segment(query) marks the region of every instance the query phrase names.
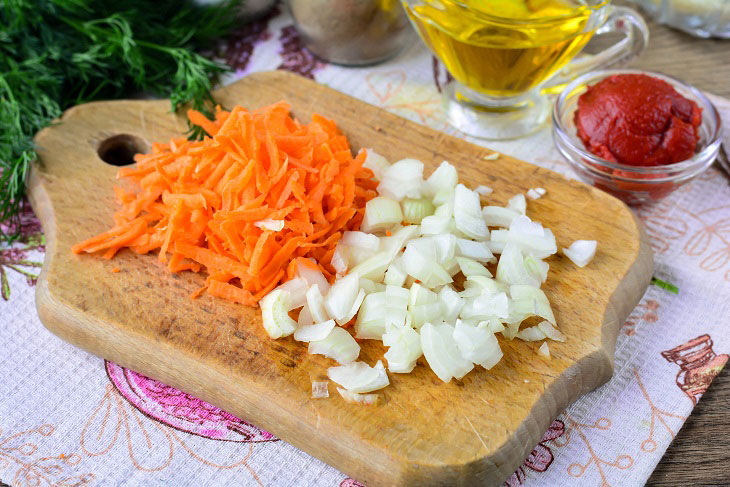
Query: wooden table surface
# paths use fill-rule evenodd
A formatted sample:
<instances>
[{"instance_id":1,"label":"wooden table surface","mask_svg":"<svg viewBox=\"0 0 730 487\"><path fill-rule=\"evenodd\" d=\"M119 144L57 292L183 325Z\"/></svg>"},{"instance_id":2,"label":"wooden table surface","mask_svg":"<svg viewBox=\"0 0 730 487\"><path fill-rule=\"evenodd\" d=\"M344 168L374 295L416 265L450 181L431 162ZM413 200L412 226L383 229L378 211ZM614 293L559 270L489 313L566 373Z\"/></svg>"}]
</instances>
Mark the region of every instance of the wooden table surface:
<instances>
[{"instance_id":1,"label":"wooden table surface","mask_svg":"<svg viewBox=\"0 0 730 487\"><path fill-rule=\"evenodd\" d=\"M699 486L730 486L730 471L727 467L730 457L730 371L727 366L716 378L663 457L646 485L653 487ZM705 91L730 98L730 40L712 40L698 39L683 33L655 24L650 24L651 34L649 48L631 67L662 72L684 80Z\"/></svg>"}]
</instances>

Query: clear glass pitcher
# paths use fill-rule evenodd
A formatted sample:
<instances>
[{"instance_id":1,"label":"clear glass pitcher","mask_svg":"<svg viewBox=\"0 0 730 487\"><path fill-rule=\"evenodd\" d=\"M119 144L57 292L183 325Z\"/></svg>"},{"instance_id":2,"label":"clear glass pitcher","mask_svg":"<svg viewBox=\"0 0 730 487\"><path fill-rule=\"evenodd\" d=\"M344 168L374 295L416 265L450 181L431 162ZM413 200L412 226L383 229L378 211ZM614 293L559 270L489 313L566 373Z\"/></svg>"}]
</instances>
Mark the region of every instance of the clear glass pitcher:
<instances>
[{"instance_id":1,"label":"clear glass pitcher","mask_svg":"<svg viewBox=\"0 0 730 487\"><path fill-rule=\"evenodd\" d=\"M441 61L455 80L447 86L444 102L449 122L464 133L482 138L494 140L516 138L535 131L547 118L550 107L544 91L552 85L563 83L587 71L624 64L642 52L648 42L648 28L639 14L628 8L611 6L609 0L402 0L408 16L424 42ZM610 32L624 33L623 39L602 52L570 63L593 36Z\"/></svg>"}]
</instances>

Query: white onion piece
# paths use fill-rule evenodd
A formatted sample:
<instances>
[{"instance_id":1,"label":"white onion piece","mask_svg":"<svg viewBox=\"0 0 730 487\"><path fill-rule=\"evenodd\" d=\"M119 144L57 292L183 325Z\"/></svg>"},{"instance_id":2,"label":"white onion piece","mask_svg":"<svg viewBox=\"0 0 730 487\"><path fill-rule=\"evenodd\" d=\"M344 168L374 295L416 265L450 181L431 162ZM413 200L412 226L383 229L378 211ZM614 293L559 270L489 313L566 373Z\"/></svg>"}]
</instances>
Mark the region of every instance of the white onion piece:
<instances>
[{"instance_id":1,"label":"white onion piece","mask_svg":"<svg viewBox=\"0 0 730 487\"><path fill-rule=\"evenodd\" d=\"M472 276L478 275L492 278L492 275L486 267L474 260L464 257L456 257L456 260L461 271L463 275L467 277Z\"/></svg>"},{"instance_id":2,"label":"white onion piece","mask_svg":"<svg viewBox=\"0 0 730 487\"><path fill-rule=\"evenodd\" d=\"M371 279L376 282L379 282L383 280L385 272L393 259L387 252L378 252L371 257L360 263L351 269L350 273L356 273L363 278Z\"/></svg>"},{"instance_id":3,"label":"white onion piece","mask_svg":"<svg viewBox=\"0 0 730 487\"><path fill-rule=\"evenodd\" d=\"M437 235L447 233L452 220L450 216L432 215L422 219L421 224L421 233L424 235Z\"/></svg>"},{"instance_id":4,"label":"white onion piece","mask_svg":"<svg viewBox=\"0 0 730 487\"><path fill-rule=\"evenodd\" d=\"M331 287L325 299L325 307L329 316L337 321L344 318L351 309L359 292L359 280L360 276L354 272L350 272L345 276L337 280Z\"/></svg>"},{"instance_id":5,"label":"white onion piece","mask_svg":"<svg viewBox=\"0 0 730 487\"><path fill-rule=\"evenodd\" d=\"M498 227L509 228L513 220L521 214L513 209L496 206L485 206L482 210L482 214L486 224L491 227Z\"/></svg>"},{"instance_id":6,"label":"white onion piece","mask_svg":"<svg viewBox=\"0 0 730 487\"><path fill-rule=\"evenodd\" d=\"M423 353L429 365L436 375L444 382L449 382L452 377L459 379L473 369L473 363L467 360L463 357L454 340L453 335L454 327L448 324L444 323L436 325L426 322L420 330L421 342Z\"/></svg>"},{"instance_id":7,"label":"white onion piece","mask_svg":"<svg viewBox=\"0 0 730 487\"><path fill-rule=\"evenodd\" d=\"M424 187L424 192L426 196L433 197L441 191L448 191L453 189L458 183L458 174L456 168L446 161L443 161L425 182Z\"/></svg>"},{"instance_id":8,"label":"white onion piece","mask_svg":"<svg viewBox=\"0 0 730 487\"><path fill-rule=\"evenodd\" d=\"M562 249L564 255L568 257L573 263L582 268L586 266L594 257L597 249L597 241L593 240L576 240L567 248Z\"/></svg>"},{"instance_id":9,"label":"white onion piece","mask_svg":"<svg viewBox=\"0 0 730 487\"><path fill-rule=\"evenodd\" d=\"M274 289L279 290L286 291L289 295L288 300L289 310L300 308L306 303L306 292L308 288L308 283L302 278L294 278L283 283Z\"/></svg>"},{"instance_id":10,"label":"white onion piece","mask_svg":"<svg viewBox=\"0 0 730 487\"><path fill-rule=\"evenodd\" d=\"M484 242L492 254L501 254L503 251L506 244L505 242L497 242L493 240L489 240L491 241ZM494 234L499 230L492 230L490 238L494 238Z\"/></svg>"},{"instance_id":11,"label":"white onion piece","mask_svg":"<svg viewBox=\"0 0 730 487\"><path fill-rule=\"evenodd\" d=\"M365 297L366 297L366 293L363 289L359 289L357 296L349 312L344 317L336 322L340 325L344 325L354 318L358 312Z\"/></svg>"},{"instance_id":12,"label":"white onion piece","mask_svg":"<svg viewBox=\"0 0 730 487\"><path fill-rule=\"evenodd\" d=\"M360 339L376 339L380 340L385 332L385 316L386 312L385 303L385 292L377 292L366 296L360 308L355 325L356 336Z\"/></svg>"},{"instance_id":13,"label":"white onion piece","mask_svg":"<svg viewBox=\"0 0 730 487\"><path fill-rule=\"evenodd\" d=\"M505 247L500 257L497 268L496 277L498 281L508 284L519 284L539 287L543 280L543 275L539 273L541 269L538 265L536 260L530 260L531 266L526 265L527 260L524 256L519 246L513 243L508 243ZM547 276L547 268L544 275Z\"/></svg>"},{"instance_id":14,"label":"white onion piece","mask_svg":"<svg viewBox=\"0 0 730 487\"><path fill-rule=\"evenodd\" d=\"M438 302L438 295L421 284L415 283L408 290L408 296L407 303L409 308L419 305Z\"/></svg>"},{"instance_id":15,"label":"white onion piece","mask_svg":"<svg viewBox=\"0 0 730 487\"><path fill-rule=\"evenodd\" d=\"M314 285L309 288L306 293L306 297L307 303L305 307L314 321L318 323L326 321L330 319L325 304L325 300L318 285Z\"/></svg>"},{"instance_id":16,"label":"white onion piece","mask_svg":"<svg viewBox=\"0 0 730 487\"><path fill-rule=\"evenodd\" d=\"M275 289L266 295L259 303L262 313L262 319L264 328L271 338L276 339L290 335L297 329L297 323L289 316L290 304L290 294L286 291L279 289Z\"/></svg>"},{"instance_id":17,"label":"white onion piece","mask_svg":"<svg viewBox=\"0 0 730 487\"><path fill-rule=\"evenodd\" d=\"M297 267L297 276L304 279L309 287L314 286L318 286L322 294L326 295L329 290L330 286L329 282L321 271L316 265L316 261L313 259L308 259L313 262L314 266L311 267L306 265L299 264Z\"/></svg>"},{"instance_id":18,"label":"white onion piece","mask_svg":"<svg viewBox=\"0 0 730 487\"><path fill-rule=\"evenodd\" d=\"M404 197L416 198L420 198L421 194L421 190L424 185L423 176L423 170L424 166L422 162L414 159L403 159L394 163L385 170L377 188L379 194L400 202Z\"/></svg>"},{"instance_id":19,"label":"white onion piece","mask_svg":"<svg viewBox=\"0 0 730 487\"><path fill-rule=\"evenodd\" d=\"M490 249L495 250L492 246L496 244L502 244L513 243L519 246L524 253L529 253L538 258L542 259L554 254L558 251L554 236L549 229L544 229L544 236L531 235L510 230L494 230L491 234Z\"/></svg>"},{"instance_id":20,"label":"white onion piece","mask_svg":"<svg viewBox=\"0 0 730 487\"><path fill-rule=\"evenodd\" d=\"M389 385L389 380L382 362L378 361L374 367L369 366L363 362L355 362L340 366L328 368L327 374L330 379L351 392L362 393L371 392L380 389Z\"/></svg>"},{"instance_id":21,"label":"white onion piece","mask_svg":"<svg viewBox=\"0 0 730 487\"><path fill-rule=\"evenodd\" d=\"M534 200L538 199L546 194L546 190L543 188L540 187L536 188L532 188L527 191L526 195L528 199Z\"/></svg>"},{"instance_id":22,"label":"white onion piece","mask_svg":"<svg viewBox=\"0 0 730 487\"><path fill-rule=\"evenodd\" d=\"M346 273L349 265L349 255L346 248L342 243L338 243L332 256L331 260L331 264L334 268L337 273L341 275Z\"/></svg>"},{"instance_id":23,"label":"white onion piece","mask_svg":"<svg viewBox=\"0 0 730 487\"><path fill-rule=\"evenodd\" d=\"M507 292L509 290L509 286L486 276L472 275L467 278L464 282L465 290L473 288L479 289L479 295L492 295L503 292Z\"/></svg>"},{"instance_id":24,"label":"white onion piece","mask_svg":"<svg viewBox=\"0 0 730 487\"><path fill-rule=\"evenodd\" d=\"M387 360L389 371L397 373L408 373L412 371L416 364L417 359L422 356L422 351L420 337L418 333L409 326L392 327L383 335L382 339L385 346L390 347L383 357Z\"/></svg>"},{"instance_id":25,"label":"white onion piece","mask_svg":"<svg viewBox=\"0 0 730 487\"><path fill-rule=\"evenodd\" d=\"M389 326L402 326L406 323L409 292L407 289L397 286L387 285L385 292L385 329L387 330Z\"/></svg>"},{"instance_id":26,"label":"white onion piece","mask_svg":"<svg viewBox=\"0 0 730 487\"><path fill-rule=\"evenodd\" d=\"M284 220L279 220L266 219L255 222L253 225L261 229L276 232L280 231L284 228L285 222Z\"/></svg>"},{"instance_id":27,"label":"white onion piece","mask_svg":"<svg viewBox=\"0 0 730 487\"><path fill-rule=\"evenodd\" d=\"M481 365L488 370L490 369L500 361L503 355L497 339L492 331L487 329L470 326L461 320L457 320L454 330L454 339L463 357L472 362Z\"/></svg>"},{"instance_id":28,"label":"white onion piece","mask_svg":"<svg viewBox=\"0 0 730 487\"><path fill-rule=\"evenodd\" d=\"M518 332L517 337L525 341L539 341L545 339L546 337L545 333L536 326L523 329Z\"/></svg>"},{"instance_id":29,"label":"white onion piece","mask_svg":"<svg viewBox=\"0 0 730 487\"><path fill-rule=\"evenodd\" d=\"M329 397L328 386L328 381L312 381L312 393L311 398L325 398Z\"/></svg>"},{"instance_id":30,"label":"white onion piece","mask_svg":"<svg viewBox=\"0 0 730 487\"><path fill-rule=\"evenodd\" d=\"M480 195L484 196L488 196L492 194L493 193L493 189L487 186L483 185L479 185L473 190Z\"/></svg>"},{"instance_id":31,"label":"white onion piece","mask_svg":"<svg viewBox=\"0 0 730 487\"><path fill-rule=\"evenodd\" d=\"M412 320L412 324L416 329L420 329L422 325L428 322L439 321L443 320L443 308L440 301L436 301L436 302L421 304L413 306L409 311Z\"/></svg>"},{"instance_id":32,"label":"white onion piece","mask_svg":"<svg viewBox=\"0 0 730 487\"><path fill-rule=\"evenodd\" d=\"M465 187L462 183L456 186L454 197L454 219L457 229L472 238L480 240L486 240L489 236L489 232L481 212L481 205L479 195Z\"/></svg>"},{"instance_id":33,"label":"white onion piece","mask_svg":"<svg viewBox=\"0 0 730 487\"><path fill-rule=\"evenodd\" d=\"M390 165L386 158L381 155L377 153L372 149L366 149L366 158L363 167L369 169L373 172L375 180L381 180L385 172Z\"/></svg>"},{"instance_id":34,"label":"white onion piece","mask_svg":"<svg viewBox=\"0 0 730 487\"><path fill-rule=\"evenodd\" d=\"M335 326L324 340L313 341L309 342L308 351L311 354L320 354L335 360L341 364L346 364L355 361L359 355L360 347L353 337L343 328Z\"/></svg>"},{"instance_id":35,"label":"white onion piece","mask_svg":"<svg viewBox=\"0 0 730 487\"><path fill-rule=\"evenodd\" d=\"M496 317L491 319L480 323L479 327L485 326L493 333L497 333L505 331L505 327Z\"/></svg>"},{"instance_id":36,"label":"white onion piece","mask_svg":"<svg viewBox=\"0 0 730 487\"><path fill-rule=\"evenodd\" d=\"M345 231L340 240L342 244L352 247L358 247L375 252L379 250L380 240L376 235L359 231Z\"/></svg>"},{"instance_id":37,"label":"white onion piece","mask_svg":"<svg viewBox=\"0 0 730 487\"><path fill-rule=\"evenodd\" d=\"M430 200L423 198L418 199L408 198L404 198L401 202L403 217L403 221L410 224L420 224L423 218L427 217L433 214L435 209L434 206Z\"/></svg>"},{"instance_id":38,"label":"white onion piece","mask_svg":"<svg viewBox=\"0 0 730 487\"><path fill-rule=\"evenodd\" d=\"M373 405L377 403L381 395L379 394L364 394L347 391L346 389L338 387L337 389L340 394L346 402L351 403L360 404L368 406Z\"/></svg>"},{"instance_id":39,"label":"white onion piece","mask_svg":"<svg viewBox=\"0 0 730 487\"><path fill-rule=\"evenodd\" d=\"M397 200L383 196L379 196L372 199L367 202L364 216L361 226L362 231L367 232L372 232L387 229L393 225L401 222L403 218L401 207Z\"/></svg>"},{"instance_id":40,"label":"white onion piece","mask_svg":"<svg viewBox=\"0 0 730 487\"><path fill-rule=\"evenodd\" d=\"M404 270L411 276L419 280L429 287L435 287L452 282L453 280L443 267L439 265L436 261L425 256L414 247L408 245L403 255L403 262Z\"/></svg>"},{"instance_id":41,"label":"white onion piece","mask_svg":"<svg viewBox=\"0 0 730 487\"><path fill-rule=\"evenodd\" d=\"M392 285L402 287L406 281L407 275L405 271L402 267L402 262L401 257L397 257L389 266L385 274L384 280L384 284L388 285Z\"/></svg>"},{"instance_id":42,"label":"white onion piece","mask_svg":"<svg viewBox=\"0 0 730 487\"><path fill-rule=\"evenodd\" d=\"M438 292L438 298L440 302L444 321L451 323L455 322L459 315L464 305L464 301L454 289L450 286L445 286Z\"/></svg>"},{"instance_id":43,"label":"white onion piece","mask_svg":"<svg viewBox=\"0 0 730 487\"><path fill-rule=\"evenodd\" d=\"M520 193L511 198L508 202L507 207L523 215L526 213L526 200L524 194Z\"/></svg>"},{"instance_id":44,"label":"white onion piece","mask_svg":"<svg viewBox=\"0 0 730 487\"><path fill-rule=\"evenodd\" d=\"M360 288L364 290L366 294L370 294L380 292L385 290L385 286L381 283L377 283L369 279L360 278L359 283Z\"/></svg>"},{"instance_id":45,"label":"white onion piece","mask_svg":"<svg viewBox=\"0 0 730 487\"><path fill-rule=\"evenodd\" d=\"M509 319L511 323L516 322L520 322L530 316L538 316L543 318L553 324L556 323L554 315L547 298L542 290L533 286L521 285L512 285L510 288L511 306Z\"/></svg>"},{"instance_id":46,"label":"white onion piece","mask_svg":"<svg viewBox=\"0 0 730 487\"><path fill-rule=\"evenodd\" d=\"M311 342L325 339L336 325L334 320L327 320L327 321L305 326L298 327L293 336L295 340L305 342Z\"/></svg>"},{"instance_id":47,"label":"white onion piece","mask_svg":"<svg viewBox=\"0 0 730 487\"><path fill-rule=\"evenodd\" d=\"M298 327L313 325L315 321L314 320L310 311L308 304L305 304L302 308L299 314L297 321Z\"/></svg>"},{"instance_id":48,"label":"white onion piece","mask_svg":"<svg viewBox=\"0 0 730 487\"><path fill-rule=\"evenodd\" d=\"M556 328L548 321L542 321L537 325L540 330L545 334L547 338L556 341L563 342L567 341L565 335Z\"/></svg>"},{"instance_id":49,"label":"white onion piece","mask_svg":"<svg viewBox=\"0 0 730 487\"><path fill-rule=\"evenodd\" d=\"M539 347L538 352L538 354L544 357L549 358L550 358L550 351L547 342L543 342L543 344Z\"/></svg>"},{"instance_id":50,"label":"white onion piece","mask_svg":"<svg viewBox=\"0 0 730 487\"><path fill-rule=\"evenodd\" d=\"M520 323L505 323L505 327L502 331L502 335L507 339L511 341L516 337L519 332Z\"/></svg>"},{"instance_id":51,"label":"white onion piece","mask_svg":"<svg viewBox=\"0 0 730 487\"><path fill-rule=\"evenodd\" d=\"M477 242L460 238L456 238L456 256L469 258L479 262L490 262L496 260L489 247L488 242Z\"/></svg>"},{"instance_id":52,"label":"white onion piece","mask_svg":"<svg viewBox=\"0 0 730 487\"><path fill-rule=\"evenodd\" d=\"M472 319L485 320L493 318L507 318L510 316L509 311L509 300L506 294L502 292L492 295L483 295L465 299L465 303L459 316L464 319Z\"/></svg>"}]
</instances>

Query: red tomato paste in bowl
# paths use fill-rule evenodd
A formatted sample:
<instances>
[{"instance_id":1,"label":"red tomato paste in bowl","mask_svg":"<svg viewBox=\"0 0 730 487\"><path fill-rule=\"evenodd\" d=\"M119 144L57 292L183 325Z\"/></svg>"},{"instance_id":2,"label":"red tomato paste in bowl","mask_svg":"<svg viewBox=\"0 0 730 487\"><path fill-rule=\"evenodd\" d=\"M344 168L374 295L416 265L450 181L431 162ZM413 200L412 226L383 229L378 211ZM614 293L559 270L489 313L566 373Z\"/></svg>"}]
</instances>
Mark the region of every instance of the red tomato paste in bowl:
<instances>
[{"instance_id":1,"label":"red tomato paste in bowl","mask_svg":"<svg viewBox=\"0 0 730 487\"><path fill-rule=\"evenodd\" d=\"M643 74L619 74L610 76L591 86L578 98L578 108L574 116L578 136L590 152L609 161L632 166L662 166L687 160L694 155L700 137L699 130L702 120L702 109L693 101L686 98L676 91L672 85L660 79Z\"/></svg>"}]
</instances>

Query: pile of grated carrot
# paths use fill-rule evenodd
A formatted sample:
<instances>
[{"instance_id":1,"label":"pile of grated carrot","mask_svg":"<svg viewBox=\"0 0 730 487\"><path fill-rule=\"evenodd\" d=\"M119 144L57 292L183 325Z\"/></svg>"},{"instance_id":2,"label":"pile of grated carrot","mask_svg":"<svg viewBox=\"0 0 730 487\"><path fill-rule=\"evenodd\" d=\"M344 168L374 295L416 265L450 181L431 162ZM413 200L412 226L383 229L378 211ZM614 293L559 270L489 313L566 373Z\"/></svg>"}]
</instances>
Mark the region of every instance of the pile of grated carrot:
<instances>
[{"instance_id":1,"label":"pile of grated carrot","mask_svg":"<svg viewBox=\"0 0 730 487\"><path fill-rule=\"evenodd\" d=\"M311 123L305 125L290 116L290 106L285 101L249 112L238 105L229 112L218 108L213 121L193 109L187 113L190 120L211 135L198 142L176 137L167 144L154 144L150 153L135 156L136 165L120 169L118 176L136 182L140 191L131 193L117 187L115 191L122 208L114 214L115 227L72 247L74 253L104 251L103 258L111 259L122 247L143 254L159 249L159 259L174 273L182 271L207 272L205 286L194 293L193 298L205 291L214 296L252 306L281 282L292 277L300 264L311 265L311 257L331 281L335 276L330 261L342 232L359 228L367 201L376 196L374 174L363 166L366 156L364 149L353 159L346 137L339 132L334 122L320 115L313 115Z\"/></svg>"}]
</instances>

